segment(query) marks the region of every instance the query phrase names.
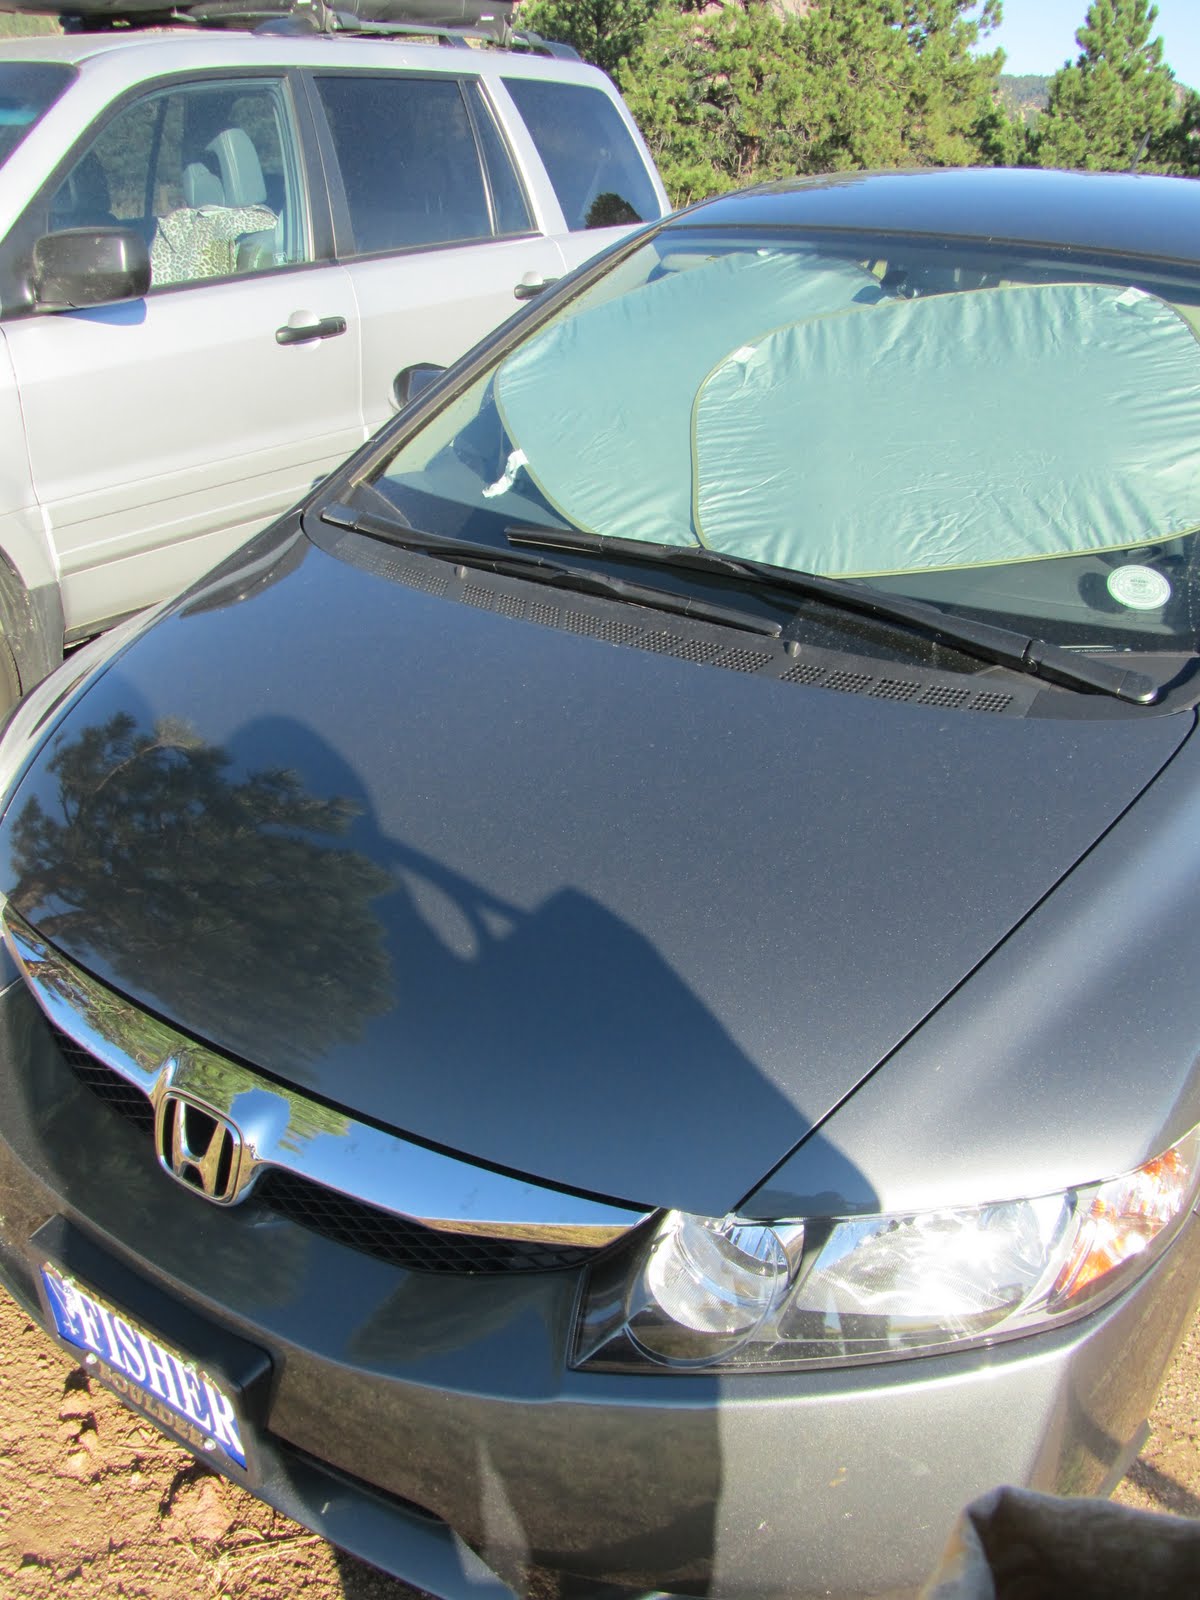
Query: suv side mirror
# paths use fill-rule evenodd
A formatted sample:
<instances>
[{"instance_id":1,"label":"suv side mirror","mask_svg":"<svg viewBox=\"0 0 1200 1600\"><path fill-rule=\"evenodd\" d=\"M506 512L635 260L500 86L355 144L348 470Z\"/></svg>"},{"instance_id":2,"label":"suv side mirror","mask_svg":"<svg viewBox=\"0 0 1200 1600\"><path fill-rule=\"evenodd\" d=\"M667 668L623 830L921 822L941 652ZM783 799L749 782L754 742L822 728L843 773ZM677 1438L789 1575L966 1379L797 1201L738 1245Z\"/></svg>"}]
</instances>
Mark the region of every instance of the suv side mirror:
<instances>
[{"instance_id":1,"label":"suv side mirror","mask_svg":"<svg viewBox=\"0 0 1200 1600\"><path fill-rule=\"evenodd\" d=\"M416 363L401 370L394 379L393 388L394 401L398 409L402 409L412 401L420 392L431 384L447 369L443 366L427 363Z\"/></svg>"},{"instance_id":2,"label":"suv side mirror","mask_svg":"<svg viewBox=\"0 0 1200 1600\"><path fill-rule=\"evenodd\" d=\"M148 248L140 233L128 228L103 226L65 229L41 236L33 246L32 287L37 306L47 309L78 309L142 297L150 287L151 271Z\"/></svg>"}]
</instances>

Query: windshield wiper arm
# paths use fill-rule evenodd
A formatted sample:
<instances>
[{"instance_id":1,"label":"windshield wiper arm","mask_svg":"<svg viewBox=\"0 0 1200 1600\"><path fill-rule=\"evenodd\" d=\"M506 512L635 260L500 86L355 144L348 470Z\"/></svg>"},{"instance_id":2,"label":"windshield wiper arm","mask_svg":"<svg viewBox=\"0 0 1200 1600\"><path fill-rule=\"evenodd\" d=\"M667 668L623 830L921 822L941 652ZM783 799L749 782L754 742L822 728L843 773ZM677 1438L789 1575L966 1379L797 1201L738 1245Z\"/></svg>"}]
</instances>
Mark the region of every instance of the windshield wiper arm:
<instances>
[{"instance_id":1,"label":"windshield wiper arm","mask_svg":"<svg viewBox=\"0 0 1200 1600\"><path fill-rule=\"evenodd\" d=\"M564 528L511 524L504 530L511 545L579 551L727 576L793 595L823 600L832 606L915 627L938 642L948 644L981 659L1050 681L1095 690L1137 705L1152 705L1160 698L1161 688L1151 677L1006 627L952 615L934 603L880 591L862 583L791 570L699 547L659 545Z\"/></svg>"},{"instance_id":2,"label":"windshield wiper arm","mask_svg":"<svg viewBox=\"0 0 1200 1600\"><path fill-rule=\"evenodd\" d=\"M423 555L463 566L482 567L504 575L523 577L555 587L649 607L659 611L778 639L783 629L779 622L730 606L715 604L690 596L560 564L497 547L415 529L398 515L395 520L334 502L320 509L320 520Z\"/></svg>"}]
</instances>

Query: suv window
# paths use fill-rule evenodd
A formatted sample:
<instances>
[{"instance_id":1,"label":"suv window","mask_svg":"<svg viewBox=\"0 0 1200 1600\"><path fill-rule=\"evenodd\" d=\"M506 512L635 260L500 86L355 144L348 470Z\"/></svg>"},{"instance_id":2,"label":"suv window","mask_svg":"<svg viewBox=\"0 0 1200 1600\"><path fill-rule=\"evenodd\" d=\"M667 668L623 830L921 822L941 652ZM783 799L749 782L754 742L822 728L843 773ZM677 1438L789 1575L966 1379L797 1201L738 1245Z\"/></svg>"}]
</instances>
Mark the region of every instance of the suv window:
<instances>
[{"instance_id":1,"label":"suv window","mask_svg":"<svg viewBox=\"0 0 1200 1600\"><path fill-rule=\"evenodd\" d=\"M295 144L281 84L240 81L218 85L192 85L152 94L127 106L106 125L68 174L51 201L50 230L116 223L142 231L151 251L152 283L155 287L247 273L307 259Z\"/></svg>"},{"instance_id":2,"label":"suv window","mask_svg":"<svg viewBox=\"0 0 1200 1600\"><path fill-rule=\"evenodd\" d=\"M0 167L17 147L32 127L64 90L75 74L73 68L47 63L0 63Z\"/></svg>"},{"instance_id":3,"label":"suv window","mask_svg":"<svg viewBox=\"0 0 1200 1600\"><path fill-rule=\"evenodd\" d=\"M503 236L533 231L533 223L528 204L508 147L497 124L491 107L477 82L472 87L470 101L475 113L475 123L491 186L494 210L495 231Z\"/></svg>"},{"instance_id":4,"label":"suv window","mask_svg":"<svg viewBox=\"0 0 1200 1600\"><path fill-rule=\"evenodd\" d=\"M344 186L356 253L366 254L489 238L493 233L487 189L474 128L460 84L456 79L428 79L390 74L385 77L317 76L317 86L329 123Z\"/></svg>"},{"instance_id":5,"label":"suv window","mask_svg":"<svg viewBox=\"0 0 1200 1600\"><path fill-rule=\"evenodd\" d=\"M530 132L571 231L638 222L657 218L662 210L638 150L612 101L598 88L526 78L504 78L504 82Z\"/></svg>"}]
</instances>

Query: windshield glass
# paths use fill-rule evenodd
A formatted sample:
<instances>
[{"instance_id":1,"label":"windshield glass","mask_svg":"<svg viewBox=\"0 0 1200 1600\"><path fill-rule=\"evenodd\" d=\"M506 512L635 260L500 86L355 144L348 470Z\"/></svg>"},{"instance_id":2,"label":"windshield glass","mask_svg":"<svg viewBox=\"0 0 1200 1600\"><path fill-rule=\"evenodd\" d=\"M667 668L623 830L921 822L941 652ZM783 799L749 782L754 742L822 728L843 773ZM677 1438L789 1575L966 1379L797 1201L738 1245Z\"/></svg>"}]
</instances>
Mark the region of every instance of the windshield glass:
<instances>
[{"instance_id":1,"label":"windshield glass","mask_svg":"<svg viewBox=\"0 0 1200 1600\"><path fill-rule=\"evenodd\" d=\"M644 243L535 331L398 450L374 475L376 487L418 527L502 543L506 524L541 524L670 546L697 546L779 567L868 583L1071 644L1141 650L1193 650L1200 590L1195 536L1200 512L1200 272L1152 263L956 240L670 227Z\"/></svg>"},{"instance_id":2,"label":"windshield glass","mask_svg":"<svg viewBox=\"0 0 1200 1600\"><path fill-rule=\"evenodd\" d=\"M48 108L61 94L74 75L73 69L66 66L48 63L0 63L0 168Z\"/></svg>"}]
</instances>

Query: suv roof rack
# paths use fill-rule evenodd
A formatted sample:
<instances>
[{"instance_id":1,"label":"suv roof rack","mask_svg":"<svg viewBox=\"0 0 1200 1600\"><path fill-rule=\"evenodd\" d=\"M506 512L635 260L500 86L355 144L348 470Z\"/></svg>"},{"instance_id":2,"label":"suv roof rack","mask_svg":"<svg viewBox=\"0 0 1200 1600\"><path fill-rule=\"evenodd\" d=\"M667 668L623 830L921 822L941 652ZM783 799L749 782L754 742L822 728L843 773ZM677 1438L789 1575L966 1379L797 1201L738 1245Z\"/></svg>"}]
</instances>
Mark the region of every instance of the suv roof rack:
<instances>
[{"instance_id":1,"label":"suv roof rack","mask_svg":"<svg viewBox=\"0 0 1200 1600\"><path fill-rule=\"evenodd\" d=\"M475 38L506 44L513 33L512 19L518 0L181 0L179 7L190 20L211 25L232 18L256 20L275 31L434 36L459 41Z\"/></svg>"},{"instance_id":2,"label":"suv roof rack","mask_svg":"<svg viewBox=\"0 0 1200 1600\"><path fill-rule=\"evenodd\" d=\"M446 45L465 45L474 42L528 50L562 59L581 60L578 50L567 44L546 39L532 30L514 29L511 18L519 0L505 0L499 4L470 3L453 7L431 0L418 4L407 0L300 0L199 0L186 8L189 19L208 25L234 18L255 24L255 33L301 33L315 31L374 37L431 37ZM474 14L469 21L436 20L452 12L457 16L465 11Z\"/></svg>"},{"instance_id":3,"label":"suv roof rack","mask_svg":"<svg viewBox=\"0 0 1200 1600\"><path fill-rule=\"evenodd\" d=\"M66 32L76 33L186 25L215 28L242 28L264 33L303 33L344 34L362 37L434 38L443 44L460 46L474 43L528 50L564 59L581 59L573 47L512 26L518 0L165 0L24 0L0 0L0 10L56 16Z\"/></svg>"}]
</instances>

